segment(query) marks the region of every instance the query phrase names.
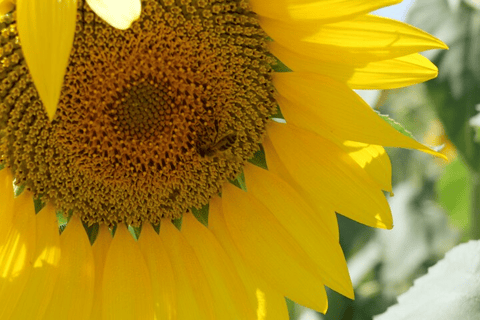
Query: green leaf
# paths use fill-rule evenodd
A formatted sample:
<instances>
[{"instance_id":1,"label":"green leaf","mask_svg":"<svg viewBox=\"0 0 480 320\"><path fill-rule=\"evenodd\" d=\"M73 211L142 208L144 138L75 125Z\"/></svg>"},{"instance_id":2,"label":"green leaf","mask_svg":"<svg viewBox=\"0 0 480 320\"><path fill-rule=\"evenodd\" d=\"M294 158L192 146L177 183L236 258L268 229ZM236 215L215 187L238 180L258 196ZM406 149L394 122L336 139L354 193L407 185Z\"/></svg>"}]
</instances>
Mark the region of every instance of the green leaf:
<instances>
[{"instance_id":1,"label":"green leaf","mask_svg":"<svg viewBox=\"0 0 480 320\"><path fill-rule=\"evenodd\" d=\"M437 182L436 186L439 204L447 211L453 223L461 230L468 230L471 222L470 216L471 208L471 185L472 181L466 165L458 158L446 166L443 174Z\"/></svg>"},{"instance_id":2,"label":"green leaf","mask_svg":"<svg viewBox=\"0 0 480 320\"><path fill-rule=\"evenodd\" d=\"M380 114L378 111L376 111L379 116L385 121L398 131L408 137L415 139L413 135L400 124L391 118L387 115Z\"/></svg>"},{"instance_id":3,"label":"green leaf","mask_svg":"<svg viewBox=\"0 0 480 320\"><path fill-rule=\"evenodd\" d=\"M416 280L413 287L405 293L398 297L398 304L391 307L384 313L373 318L377 320L423 320L427 319L444 320L460 319L465 320L480 320L480 241L471 241L457 246L446 254L445 258L429 269L428 274Z\"/></svg>"}]
</instances>

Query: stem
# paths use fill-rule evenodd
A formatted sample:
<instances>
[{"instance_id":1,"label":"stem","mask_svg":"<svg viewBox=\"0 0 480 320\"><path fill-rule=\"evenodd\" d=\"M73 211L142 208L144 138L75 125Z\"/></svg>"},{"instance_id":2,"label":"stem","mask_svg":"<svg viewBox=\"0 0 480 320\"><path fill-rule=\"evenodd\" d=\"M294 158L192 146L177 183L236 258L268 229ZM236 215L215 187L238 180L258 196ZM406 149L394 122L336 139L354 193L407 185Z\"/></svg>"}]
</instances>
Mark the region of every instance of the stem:
<instances>
[{"instance_id":1,"label":"stem","mask_svg":"<svg viewBox=\"0 0 480 320\"><path fill-rule=\"evenodd\" d=\"M480 174L477 172L472 172L472 182L471 215L471 239L480 239Z\"/></svg>"}]
</instances>

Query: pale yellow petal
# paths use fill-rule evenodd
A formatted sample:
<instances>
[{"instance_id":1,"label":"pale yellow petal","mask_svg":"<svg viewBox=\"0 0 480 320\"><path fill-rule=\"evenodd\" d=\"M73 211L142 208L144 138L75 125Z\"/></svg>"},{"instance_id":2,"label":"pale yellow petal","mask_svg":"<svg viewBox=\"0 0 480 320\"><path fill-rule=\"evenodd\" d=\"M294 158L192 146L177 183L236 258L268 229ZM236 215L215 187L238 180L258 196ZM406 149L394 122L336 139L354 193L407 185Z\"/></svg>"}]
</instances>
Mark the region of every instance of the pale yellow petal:
<instances>
[{"instance_id":1,"label":"pale yellow petal","mask_svg":"<svg viewBox=\"0 0 480 320\"><path fill-rule=\"evenodd\" d=\"M316 58L310 57L303 54L294 52L288 49L276 42L270 42L269 47L271 52L290 69L294 71L301 71L319 73L345 83L352 89L390 89L402 87L426 81L436 77L438 73L437 67L426 58L417 53L392 59L376 61L365 63L355 59L345 62L335 62L324 60L320 57Z\"/></svg>"},{"instance_id":2,"label":"pale yellow petal","mask_svg":"<svg viewBox=\"0 0 480 320\"><path fill-rule=\"evenodd\" d=\"M23 53L36 88L45 107L50 120L53 119L57 107L74 37L77 8L77 0L17 0L17 26Z\"/></svg>"},{"instance_id":3,"label":"pale yellow petal","mask_svg":"<svg viewBox=\"0 0 480 320\"><path fill-rule=\"evenodd\" d=\"M52 295L58 275L59 262L61 255L58 225L55 209L51 204L47 204L35 217L36 225L34 234L36 239L35 253L32 260L28 261L32 268L28 281L22 291L21 297L17 302L14 310L11 316L12 319L42 319ZM32 195L30 193L29 201L33 205L29 210L34 214ZM21 212L15 220L28 213Z\"/></svg>"},{"instance_id":4,"label":"pale yellow petal","mask_svg":"<svg viewBox=\"0 0 480 320\"><path fill-rule=\"evenodd\" d=\"M176 319L177 308L176 299L175 281L172 267L163 242L151 225L147 224L142 227L141 235L138 242L144 257L151 276L155 313L155 318L160 320L172 320Z\"/></svg>"},{"instance_id":5,"label":"pale yellow petal","mask_svg":"<svg viewBox=\"0 0 480 320\"><path fill-rule=\"evenodd\" d=\"M150 274L142 254L138 245L129 232L124 224L119 224L113 239L108 251L105 263L103 278L102 299L103 304L102 314L104 319L153 319L154 312Z\"/></svg>"},{"instance_id":6,"label":"pale yellow petal","mask_svg":"<svg viewBox=\"0 0 480 320\"><path fill-rule=\"evenodd\" d=\"M268 171L248 163L244 168L247 191L268 208L292 237L302 248L316 265L323 277L326 286L352 299L354 298L353 287L349 275L345 258L339 243L329 231L324 224L318 223L314 216L323 214L323 212L314 212L291 186L277 176Z\"/></svg>"},{"instance_id":7,"label":"pale yellow petal","mask_svg":"<svg viewBox=\"0 0 480 320\"><path fill-rule=\"evenodd\" d=\"M327 202L334 206L335 211L361 223L371 226L385 228L392 228L392 219L390 209L383 193L379 187L359 165L344 151L331 141L320 136L288 124L271 123L267 128L268 138L292 178L299 187L295 189L304 197L311 201L323 204ZM269 150L266 149L267 163Z\"/></svg>"},{"instance_id":8,"label":"pale yellow petal","mask_svg":"<svg viewBox=\"0 0 480 320\"><path fill-rule=\"evenodd\" d=\"M211 232L199 222L196 219L192 214L184 214L182 224L182 233L195 252L206 276L206 278L212 290L212 296L215 302L215 311L217 319L230 319L234 318L243 319L253 319L255 315L255 308L249 303L246 290L232 262Z\"/></svg>"},{"instance_id":9,"label":"pale yellow petal","mask_svg":"<svg viewBox=\"0 0 480 320\"><path fill-rule=\"evenodd\" d=\"M0 225L4 234L1 235L0 250L0 302L0 319L8 319L21 295L29 277L32 268L31 263L34 257L36 242L36 220L32 196L29 192L25 192L13 200L13 188L9 170L4 169L0 172L2 179L0 188L2 189L0 207L2 208L0 216ZM8 199L4 199L3 196L8 196ZM43 240L40 245L44 244Z\"/></svg>"},{"instance_id":10,"label":"pale yellow petal","mask_svg":"<svg viewBox=\"0 0 480 320\"><path fill-rule=\"evenodd\" d=\"M169 257L172 264L175 280L177 296L177 320L210 320L215 319L214 308L214 303L208 282L207 281L199 261L194 252L184 237L169 220L165 219L161 221L160 236L162 238Z\"/></svg>"},{"instance_id":11,"label":"pale yellow petal","mask_svg":"<svg viewBox=\"0 0 480 320\"><path fill-rule=\"evenodd\" d=\"M90 242L83 226L79 218L73 215L60 237L61 258L58 267L58 277L49 306L45 314L45 319L77 319L79 320L90 319L92 309L94 288L95 270L92 248Z\"/></svg>"},{"instance_id":12,"label":"pale yellow petal","mask_svg":"<svg viewBox=\"0 0 480 320\"><path fill-rule=\"evenodd\" d=\"M250 267L246 265L244 260L234 243L229 234L223 216L221 198L215 197L209 202L209 228L232 260L236 269L242 280L246 288L248 297L252 305L256 306L256 320L289 320L288 312L283 295L271 287L263 278L253 271Z\"/></svg>"},{"instance_id":13,"label":"pale yellow petal","mask_svg":"<svg viewBox=\"0 0 480 320\"><path fill-rule=\"evenodd\" d=\"M12 0L0 0L0 15L3 15L12 11L14 7L14 2L13 4Z\"/></svg>"},{"instance_id":14,"label":"pale yellow petal","mask_svg":"<svg viewBox=\"0 0 480 320\"><path fill-rule=\"evenodd\" d=\"M253 11L262 16L285 21L297 21L310 20L318 22L329 22L369 12L379 8L402 2L400 0L324 0L320 1L316 0L277 0L273 1L257 0L250 0L250 5Z\"/></svg>"},{"instance_id":15,"label":"pale yellow petal","mask_svg":"<svg viewBox=\"0 0 480 320\"><path fill-rule=\"evenodd\" d=\"M329 24L305 23L287 24L283 22L271 19L260 19L260 25L272 39L290 50L303 55L325 61L350 64L354 61L358 65L366 64L370 62L391 59L431 49L444 49L448 48L443 42L423 31L398 21L369 15L363 15L353 19Z\"/></svg>"},{"instance_id":16,"label":"pale yellow petal","mask_svg":"<svg viewBox=\"0 0 480 320\"><path fill-rule=\"evenodd\" d=\"M129 28L133 22L139 18L141 13L141 0L86 0L88 4L94 12L109 24L115 28L124 30Z\"/></svg>"},{"instance_id":17,"label":"pale yellow petal","mask_svg":"<svg viewBox=\"0 0 480 320\"><path fill-rule=\"evenodd\" d=\"M298 303L321 312L325 312L327 308L327 299L323 280L315 265L301 247L265 206L245 192L226 182L222 190L222 200L223 212L226 225L235 244L248 264L252 266L271 285L284 295Z\"/></svg>"},{"instance_id":18,"label":"pale yellow petal","mask_svg":"<svg viewBox=\"0 0 480 320\"><path fill-rule=\"evenodd\" d=\"M385 146L417 149L440 157L444 156L397 131L381 118L355 93L346 85L330 78L316 74L303 72L293 72L291 73L278 73L274 75L274 83L280 95L277 100L284 116L287 121L303 128L322 134L326 132L344 141L356 141L365 143Z\"/></svg>"},{"instance_id":19,"label":"pale yellow petal","mask_svg":"<svg viewBox=\"0 0 480 320\"><path fill-rule=\"evenodd\" d=\"M93 254L94 258L95 268L95 274L94 297L91 316L91 320L102 320L102 311L103 281L105 262L106 258L112 239L109 229L106 225L102 224L99 228L98 234L92 247Z\"/></svg>"}]
</instances>

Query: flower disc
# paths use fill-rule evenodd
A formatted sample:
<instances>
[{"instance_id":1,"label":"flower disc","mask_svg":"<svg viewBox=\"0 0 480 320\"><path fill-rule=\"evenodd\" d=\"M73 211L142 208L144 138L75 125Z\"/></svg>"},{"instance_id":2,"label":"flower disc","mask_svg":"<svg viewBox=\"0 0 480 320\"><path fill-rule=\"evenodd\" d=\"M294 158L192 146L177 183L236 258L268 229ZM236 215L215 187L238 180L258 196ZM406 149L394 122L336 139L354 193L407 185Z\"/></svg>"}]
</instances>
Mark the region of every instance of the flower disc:
<instances>
[{"instance_id":1,"label":"flower disc","mask_svg":"<svg viewBox=\"0 0 480 320\"><path fill-rule=\"evenodd\" d=\"M2 103L0 107L0 136L3 141L2 161L13 170L17 184L24 184L38 196L42 196L65 211L72 210L88 223L104 222L110 225L121 222L137 225L145 221L157 223L161 217L177 218L192 207L200 207L221 190L222 183L238 174L247 159L252 158L265 131L265 123L277 107L270 75L272 60L266 46L267 38L259 26L256 16L248 10L247 1L162 1L148 0L143 3L141 18L125 31L114 29L97 17L83 1L79 1L75 37L56 116L53 121L49 122L22 55L14 20L15 14L6 15L1 23L1 54L3 58L0 73Z\"/></svg>"}]
</instances>

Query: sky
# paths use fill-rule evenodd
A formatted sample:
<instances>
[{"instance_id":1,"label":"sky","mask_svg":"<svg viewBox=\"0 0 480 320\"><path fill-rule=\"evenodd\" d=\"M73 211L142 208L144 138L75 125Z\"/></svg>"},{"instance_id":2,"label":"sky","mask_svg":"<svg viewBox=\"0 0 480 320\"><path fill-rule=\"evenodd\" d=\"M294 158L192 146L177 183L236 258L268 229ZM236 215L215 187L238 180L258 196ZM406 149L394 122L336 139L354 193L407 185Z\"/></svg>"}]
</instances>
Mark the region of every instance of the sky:
<instances>
[{"instance_id":1,"label":"sky","mask_svg":"<svg viewBox=\"0 0 480 320\"><path fill-rule=\"evenodd\" d=\"M414 0L403 0L401 3L396 5L380 9L372 13L374 14L383 16L402 21L404 21L409 7L413 4Z\"/></svg>"}]
</instances>

